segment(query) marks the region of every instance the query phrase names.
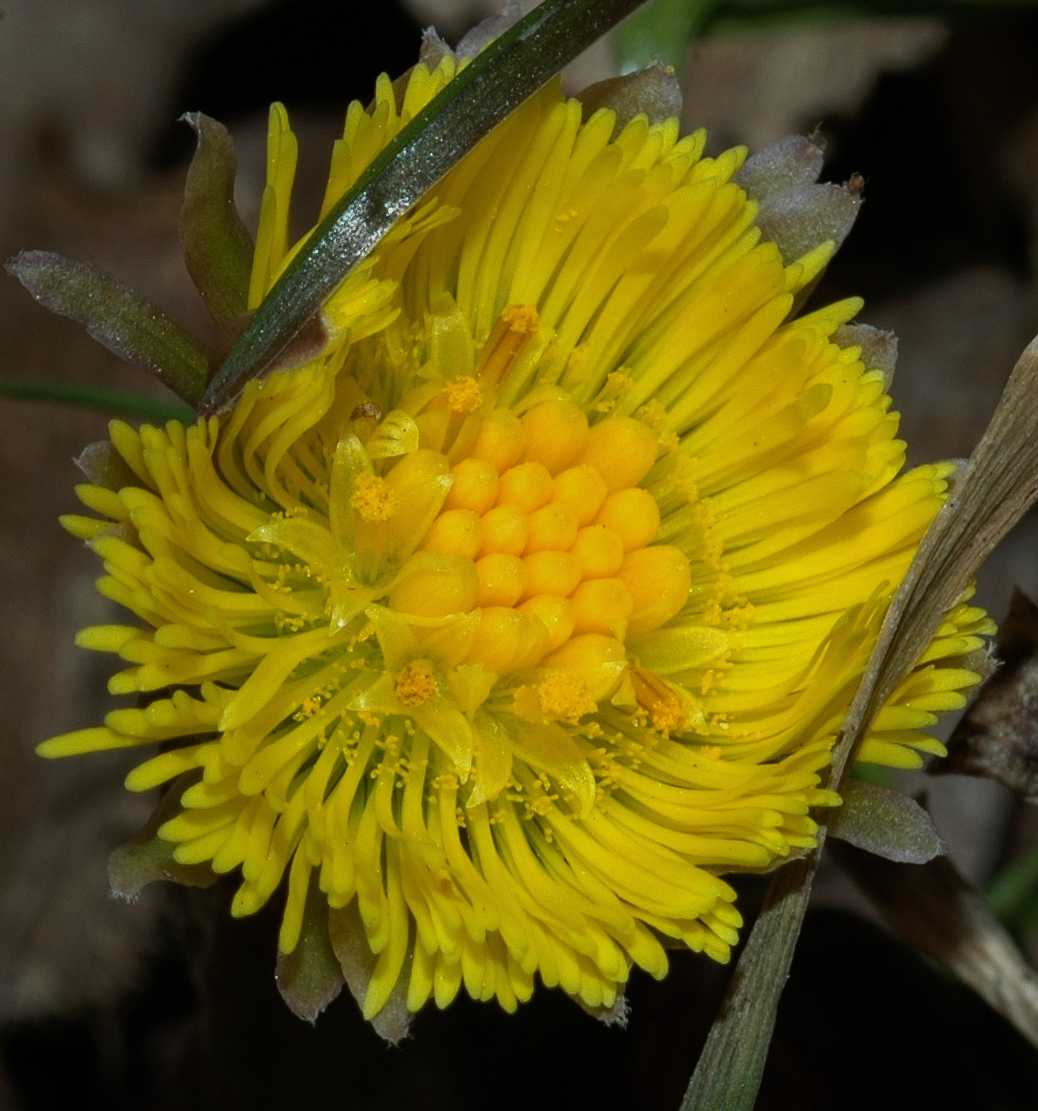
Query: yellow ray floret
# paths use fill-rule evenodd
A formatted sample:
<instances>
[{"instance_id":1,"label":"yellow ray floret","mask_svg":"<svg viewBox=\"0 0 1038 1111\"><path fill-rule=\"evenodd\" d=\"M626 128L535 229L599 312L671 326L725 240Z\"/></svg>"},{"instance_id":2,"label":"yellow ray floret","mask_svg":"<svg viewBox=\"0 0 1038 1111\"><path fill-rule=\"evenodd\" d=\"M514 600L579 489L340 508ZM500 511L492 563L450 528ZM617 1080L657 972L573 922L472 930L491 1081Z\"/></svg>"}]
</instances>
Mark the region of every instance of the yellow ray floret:
<instances>
[{"instance_id":1,"label":"yellow ray floret","mask_svg":"<svg viewBox=\"0 0 1038 1111\"><path fill-rule=\"evenodd\" d=\"M44 756L161 744L126 780L133 791L176 781L181 809L158 830L180 861L241 874L232 913L251 914L283 888L282 952L297 946L308 892L316 886L334 914L355 914L376 962L363 1010L370 1018L398 991L412 1010L466 993L513 1010L539 978L596 1008L613 1006L634 964L664 976L666 939L726 962L741 922L725 872L767 869L816 841L811 809L840 801L823 783L831 751L888 601L946 493L951 467L936 464L903 473L904 450L881 373L833 336L861 307L852 300L794 320L793 297L829 259L831 243L791 260L760 236L754 204L734 179L746 152L703 158L703 136L637 117L621 130L608 109L587 118L552 85L527 103L461 163L329 299L327 344L307 365L251 382L229 413L187 426L111 426L111 442L132 480L76 488L90 515L64 518L105 564L98 588L137 620L83 630L78 643L122 660L112 693L147 697L93 727L43 742ZM993 627L964 597L874 723L858 757L903 768L943 749L926 730L978 680L965 662ZM382 79L369 109L353 105L333 154L325 211L456 69L450 57L431 70L417 65L401 92ZM255 308L294 253L286 232L297 146L280 105L271 114L267 176L249 298Z\"/></svg>"}]
</instances>

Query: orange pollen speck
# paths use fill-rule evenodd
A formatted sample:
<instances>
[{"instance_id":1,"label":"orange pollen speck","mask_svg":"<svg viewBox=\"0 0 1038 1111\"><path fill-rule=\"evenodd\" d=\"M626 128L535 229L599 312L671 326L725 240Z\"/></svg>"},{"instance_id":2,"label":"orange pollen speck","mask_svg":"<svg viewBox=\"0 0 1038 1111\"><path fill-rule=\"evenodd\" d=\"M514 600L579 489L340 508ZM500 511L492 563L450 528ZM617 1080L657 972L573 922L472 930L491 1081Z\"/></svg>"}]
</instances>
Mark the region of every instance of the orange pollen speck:
<instances>
[{"instance_id":1,"label":"orange pollen speck","mask_svg":"<svg viewBox=\"0 0 1038 1111\"><path fill-rule=\"evenodd\" d=\"M397 510L397 497L382 478L373 474L363 474L356 481L350 504L365 521L382 522L390 519Z\"/></svg>"},{"instance_id":2,"label":"orange pollen speck","mask_svg":"<svg viewBox=\"0 0 1038 1111\"><path fill-rule=\"evenodd\" d=\"M536 330L538 323L538 315L536 309L529 305L512 305L504 309L501 315L501 319L509 328L513 332L523 334L530 334Z\"/></svg>"},{"instance_id":3,"label":"orange pollen speck","mask_svg":"<svg viewBox=\"0 0 1038 1111\"><path fill-rule=\"evenodd\" d=\"M662 680L652 673L636 666L631 669L635 696L640 706L647 710L653 728L662 733L669 733L680 728L685 723L685 715L680 701L672 689Z\"/></svg>"},{"instance_id":4,"label":"orange pollen speck","mask_svg":"<svg viewBox=\"0 0 1038 1111\"><path fill-rule=\"evenodd\" d=\"M405 666L397 675L395 686L395 692L398 699L405 707L416 707L426 704L438 694L438 685L429 664L423 661L413 661Z\"/></svg>"},{"instance_id":5,"label":"orange pollen speck","mask_svg":"<svg viewBox=\"0 0 1038 1111\"><path fill-rule=\"evenodd\" d=\"M657 704L651 710L650 715L653 728L660 733L668 734L673 731L680 729L684 723L684 717L676 706Z\"/></svg>"},{"instance_id":6,"label":"orange pollen speck","mask_svg":"<svg viewBox=\"0 0 1038 1111\"><path fill-rule=\"evenodd\" d=\"M535 688L540 711L547 718L559 721L578 722L585 714L596 712L596 703L588 689L588 685L579 675L564 671L549 671L540 681Z\"/></svg>"},{"instance_id":7,"label":"orange pollen speck","mask_svg":"<svg viewBox=\"0 0 1038 1111\"><path fill-rule=\"evenodd\" d=\"M573 722L578 721L580 717L595 711L596 704L589 691L587 685L580 676L559 670L551 670L537 684L536 691L541 710L545 717Z\"/></svg>"},{"instance_id":8,"label":"orange pollen speck","mask_svg":"<svg viewBox=\"0 0 1038 1111\"><path fill-rule=\"evenodd\" d=\"M482 402L482 391L478 382L473 376L461 376L447 383L444 390L448 408L452 411L458 413L470 413L478 409Z\"/></svg>"},{"instance_id":9,"label":"orange pollen speck","mask_svg":"<svg viewBox=\"0 0 1038 1111\"><path fill-rule=\"evenodd\" d=\"M537 331L539 319L536 309L528 305L510 305L502 311L487 342L479 371L479 379L492 385L499 383L508 372Z\"/></svg>"}]
</instances>

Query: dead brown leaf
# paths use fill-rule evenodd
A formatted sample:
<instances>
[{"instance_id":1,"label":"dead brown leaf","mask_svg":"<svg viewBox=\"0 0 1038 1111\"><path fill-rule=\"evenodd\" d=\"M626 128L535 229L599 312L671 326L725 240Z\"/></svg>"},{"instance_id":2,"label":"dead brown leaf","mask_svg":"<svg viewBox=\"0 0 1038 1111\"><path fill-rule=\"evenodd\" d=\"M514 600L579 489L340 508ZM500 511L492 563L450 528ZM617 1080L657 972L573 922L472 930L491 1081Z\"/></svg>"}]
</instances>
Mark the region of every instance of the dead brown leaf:
<instances>
[{"instance_id":1,"label":"dead brown leaf","mask_svg":"<svg viewBox=\"0 0 1038 1111\"><path fill-rule=\"evenodd\" d=\"M831 848L892 929L915 949L949 969L1001 1014L1034 1045L1038 1046L1038 974L1029 967L1005 928L998 922L982 895L967 883L945 855L918 866L894 863L844 844L832 843Z\"/></svg>"},{"instance_id":2,"label":"dead brown leaf","mask_svg":"<svg viewBox=\"0 0 1038 1111\"><path fill-rule=\"evenodd\" d=\"M984 685L974 703L958 724L949 743L950 757L931 769L934 773L971 775L997 780L1029 803L1038 803L1038 606L1018 589L1012 597L1008 613L1000 628L996 654L1003 664Z\"/></svg>"}]
</instances>

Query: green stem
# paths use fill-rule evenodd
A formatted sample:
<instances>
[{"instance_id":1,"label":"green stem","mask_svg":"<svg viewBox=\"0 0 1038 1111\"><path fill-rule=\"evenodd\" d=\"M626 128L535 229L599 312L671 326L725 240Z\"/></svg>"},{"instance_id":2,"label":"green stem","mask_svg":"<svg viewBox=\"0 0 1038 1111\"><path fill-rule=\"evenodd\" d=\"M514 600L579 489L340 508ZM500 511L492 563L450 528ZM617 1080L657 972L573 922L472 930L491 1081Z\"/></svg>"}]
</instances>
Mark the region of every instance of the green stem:
<instances>
[{"instance_id":1,"label":"green stem","mask_svg":"<svg viewBox=\"0 0 1038 1111\"><path fill-rule=\"evenodd\" d=\"M1004 924L1016 929L1038 909L1038 849L1015 860L999 872L990 883L987 893L988 901L993 911Z\"/></svg>"},{"instance_id":2,"label":"green stem","mask_svg":"<svg viewBox=\"0 0 1038 1111\"><path fill-rule=\"evenodd\" d=\"M89 385L82 386L64 383L0 381L0 397L18 401L35 401L50 402L97 410L113 415L127 416L149 421L162 422L175 419L190 424L196 416L191 409L184 405L152 398L132 392Z\"/></svg>"},{"instance_id":3,"label":"green stem","mask_svg":"<svg viewBox=\"0 0 1038 1111\"><path fill-rule=\"evenodd\" d=\"M546 0L482 52L421 111L374 160L355 185L327 215L264 300L210 384L202 403L202 412L211 412L229 402L248 380L267 369L352 268L372 251L399 218L410 209L467 153L501 121L578 54L645 0Z\"/></svg>"}]
</instances>

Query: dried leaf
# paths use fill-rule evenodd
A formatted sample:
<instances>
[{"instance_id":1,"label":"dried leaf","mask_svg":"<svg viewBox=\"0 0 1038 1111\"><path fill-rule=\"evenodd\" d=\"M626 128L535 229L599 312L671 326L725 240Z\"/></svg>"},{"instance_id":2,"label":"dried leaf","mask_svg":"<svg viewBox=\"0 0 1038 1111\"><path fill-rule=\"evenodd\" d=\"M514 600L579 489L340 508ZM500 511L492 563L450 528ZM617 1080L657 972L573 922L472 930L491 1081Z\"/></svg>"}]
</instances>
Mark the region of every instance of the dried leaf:
<instances>
[{"instance_id":1,"label":"dried leaf","mask_svg":"<svg viewBox=\"0 0 1038 1111\"><path fill-rule=\"evenodd\" d=\"M949 742L950 756L933 768L933 772L973 775L997 780L1029 803L1038 803L1038 606L1020 591L1015 590L1006 619L1001 626L996 654L1004 663L985 684L970 708L958 724Z\"/></svg>"},{"instance_id":2,"label":"dried leaf","mask_svg":"<svg viewBox=\"0 0 1038 1111\"><path fill-rule=\"evenodd\" d=\"M109 440L87 444L73 462L90 482L109 490L117 491L127 486L137 485L140 481Z\"/></svg>"},{"instance_id":3,"label":"dried leaf","mask_svg":"<svg viewBox=\"0 0 1038 1111\"><path fill-rule=\"evenodd\" d=\"M779 870L771 883L766 900L738 962L733 978L680 1106L683 1111L751 1111L755 1105L781 994L788 976L813 878L814 861L805 857Z\"/></svg>"},{"instance_id":4,"label":"dried leaf","mask_svg":"<svg viewBox=\"0 0 1038 1111\"><path fill-rule=\"evenodd\" d=\"M787 192L768 195L760 203L757 221L765 238L774 242L786 260L795 260L825 241L832 240L838 249L850 232L862 203L860 194L836 184L810 183L797 186Z\"/></svg>"},{"instance_id":5,"label":"dried leaf","mask_svg":"<svg viewBox=\"0 0 1038 1111\"><path fill-rule=\"evenodd\" d=\"M377 962L377 957L371 952L355 899L346 908L329 910L329 935L331 944L346 984L361 1009ZM371 1021L371 1025L380 1036L391 1045L396 1045L408 1036L414 1016L406 1007L406 988L403 976L390 995L386 1005Z\"/></svg>"},{"instance_id":6,"label":"dried leaf","mask_svg":"<svg viewBox=\"0 0 1038 1111\"><path fill-rule=\"evenodd\" d=\"M48 310L84 325L89 335L126 362L154 372L163 383L190 404L196 404L204 393L208 370L208 359L191 336L159 309L92 265L67 259L57 254L43 251L23 251L6 262L6 269L21 282L34 298Z\"/></svg>"},{"instance_id":7,"label":"dried leaf","mask_svg":"<svg viewBox=\"0 0 1038 1111\"><path fill-rule=\"evenodd\" d=\"M982 895L965 881L946 857L937 857L924 865L908 868L842 845L838 850L839 859L870 898L889 925L917 950L947 967L1016 1027L1033 1044L1038 1046L1038 974L1028 966L1005 928L998 922Z\"/></svg>"},{"instance_id":8,"label":"dried leaf","mask_svg":"<svg viewBox=\"0 0 1038 1111\"><path fill-rule=\"evenodd\" d=\"M624 992L620 992L612 1005L608 1007L602 1006L592 1007L577 999L576 1001L583 1011L608 1027L617 1027L624 1031L628 1027L631 1007Z\"/></svg>"},{"instance_id":9,"label":"dried leaf","mask_svg":"<svg viewBox=\"0 0 1038 1111\"><path fill-rule=\"evenodd\" d=\"M218 878L207 865L183 865L173 858L174 845L156 837L157 829L169 818L179 812L179 799L193 778L189 775L177 779L164 793L155 810L142 830L127 842L113 850L108 859L108 876L112 895L128 902L136 901L144 887L156 881L174 882L183 886L206 888L215 884Z\"/></svg>"},{"instance_id":10,"label":"dried leaf","mask_svg":"<svg viewBox=\"0 0 1038 1111\"><path fill-rule=\"evenodd\" d=\"M498 14L489 16L467 31L457 45L454 52L459 59L472 58L482 51L494 40L509 30L522 16L522 8L518 0L506 0Z\"/></svg>"},{"instance_id":11,"label":"dried leaf","mask_svg":"<svg viewBox=\"0 0 1038 1111\"><path fill-rule=\"evenodd\" d=\"M750 157L734 179L759 206L757 221L767 237L776 243L787 261L794 261L829 240L838 248L851 230L861 205L860 189L816 182L823 167L824 147L813 138L793 135L776 141ZM796 294L794 305L796 310L808 300L821 275L817 275Z\"/></svg>"},{"instance_id":12,"label":"dried leaf","mask_svg":"<svg viewBox=\"0 0 1038 1111\"><path fill-rule=\"evenodd\" d=\"M174 845L154 837L142 838L133 839L113 850L108 860L108 880L113 895L128 902L137 901L144 886L157 881L172 882L183 886L205 888L212 886L218 879L208 866L179 864L173 857Z\"/></svg>"},{"instance_id":13,"label":"dried leaf","mask_svg":"<svg viewBox=\"0 0 1038 1111\"><path fill-rule=\"evenodd\" d=\"M344 984L344 979L329 937L329 911L326 898L314 883L310 885L299 940L295 950L289 955L278 953L275 974L275 982L284 1001L296 1016L312 1024L328 1005L338 997Z\"/></svg>"},{"instance_id":14,"label":"dried leaf","mask_svg":"<svg viewBox=\"0 0 1038 1111\"><path fill-rule=\"evenodd\" d=\"M787 193L797 188L816 182L820 176L824 160L824 149L810 138L798 135L791 135L772 142L750 156L735 176L735 182L744 188L749 196L760 203Z\"/></svg>"},{"instance_id":15,"label":"dried leaf","mask_svg":"<svg viewBox=\"0 0 1038 1111\"><path fill-rule=\"evenodd\" d=\"M440 35L434 27L428 27L423 32L419 56L419 61L432 71L446 57L454 57L454 52Z\"/></svg>"},{"instance_id":16,"label":"dried leaf","mask_svg":"<svg viewBox=\"0 0 1038 1111\"><path fill-rule=\"evenodd\" d=\"M197 146L186 177L184 199L180 217L180 239L188 272L214 319L221 323L230 323L245 314L253 252L252 240L236 209L234 198L236 163L232 140L226 128L219 122L201 113L186 113L180 118L196 132Z\"/></svg>"},{"instance_id":17,"label":"dried leaf","mask_svg":"<svg viewBox=\"0 0 1038 1111\"><path fill-rule=\"evenodd\" d=\"M1038 440L1033 399L1038 393L1038 342L1036 338L1024 351L1011 374L990 423L949 498L927 532L903 582L895 594L834 749L830 784L839 785L851 754L865 734L871 719L922 653L943 618L975 574L983 560L1038 497ZM713 1025L682 1104L682 1111L750 1111L755 1103L781 993L787 978L827 830L823 817L815 855L778 871L740 960L719 1017ZM940 866L941 857L919 868Z\"/></svg>"},{"instance_id":18,"label":"dried leaf","mask_svg":"<svg viewBox=\"0 0 1038 1111\"><path fill-rule=\"evenodd\" d=\"M949 498L926 533L915 558L888 611L870 662L844 725L844 735L856 743L876 709L884 703L927 646L944 616L970 583L983 561L1038 497L1038 431L1033 400L1038 394L1038 338L1024 350L1009 378L989 426L955 484ZM834 773L840 777L849 752L841 747Z\"/></svg>"},{"instance_id":19,"label":"dried leaf","mask_svg":"<svg viewBox=\"0 0 1038 1111\"><path fill-rule=\"evenodd\" d=\"M834 342L842 347L857 346L861 348L861 358L867 370L878 370L883 373L885 388L889 389L894 377L898 354L898 339L894 331L885 331L864 323L842 325L833 336Z\"/></svg>"},{"instance_id":20,"label":"dried leaf","mask_svg":"<svg viewBox=\"0 0 1038 1111\"><path fill-rule=\"evenodd\" d=\"M897 791L863 781L851 779L841 786L843 805L835 811L828 821L830 835L863 850L880 856L890 861L909 864L923 864L944 852L943 844L928 812L914 800Z\"/></svg>"},{"instance_id":21,"label":"dried leaf","mask_svg":"<svg viewBox=\"0 0 1038 1111\"><path fill-rule=\"evenodd\" d=\"M646 115L650 123L661 123L669 117L681 117L683 102L680 85L672 67L656 63L636 72L598 82L584 89L576 96L582 105L585 120L600 108L610 108L617 114L617 128L622 128L638 115Z\"/></svg>"}]
</instances>

